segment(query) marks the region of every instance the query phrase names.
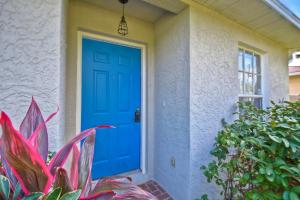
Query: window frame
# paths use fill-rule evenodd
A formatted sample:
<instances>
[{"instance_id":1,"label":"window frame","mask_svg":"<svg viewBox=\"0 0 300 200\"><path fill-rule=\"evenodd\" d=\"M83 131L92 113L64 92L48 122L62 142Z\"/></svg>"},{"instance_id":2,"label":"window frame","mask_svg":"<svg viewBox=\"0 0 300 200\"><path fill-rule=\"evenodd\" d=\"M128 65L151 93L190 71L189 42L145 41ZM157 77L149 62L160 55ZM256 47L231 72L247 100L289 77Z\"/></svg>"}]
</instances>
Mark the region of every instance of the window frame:
<instances>
[{"instance_id":1,"label":"window frame","mask_svg":"<svg viewBox=\"0 0 300 200\"><path fill-rule=\"evenodd\" d=\"M261 107L259 108L264 108L264 99L263 80L263 55L260 53L250 48L245 47L241 46L238 46L238 60L237 58L238 64L238 69L239 89L239 96L238 94L239 101L239 103L241 98L261 99ZM253 70L252 71L251 73L253 78L255 74L256 76L256 80L257 82L257 77L260 76L260 94L255 94L255 86L254 87L255 81L252 80L252 86L253 92L254 94L249 94L245 93L245 74L250 73L246 71L245 66L245 56L246 52L249 53L251 53L252 57L252 61L251 59L252 64L253 65L254 62L254 57L257 56L259 57L259 63L260 71L259 75L257 72L258 70L256 68L256 73L253 72ZM240 60L239 55L240 57L240 51L244 52L243 53L242 60L243 68L242 72L240 69ZM240 81L239 75L241 73L243 74L243 82L242 84L243 90L241 94ZM254 68L253 67L252 65L252 69ZM255 67L258 68L258 66Z\"/></svg>"}]
</instances>

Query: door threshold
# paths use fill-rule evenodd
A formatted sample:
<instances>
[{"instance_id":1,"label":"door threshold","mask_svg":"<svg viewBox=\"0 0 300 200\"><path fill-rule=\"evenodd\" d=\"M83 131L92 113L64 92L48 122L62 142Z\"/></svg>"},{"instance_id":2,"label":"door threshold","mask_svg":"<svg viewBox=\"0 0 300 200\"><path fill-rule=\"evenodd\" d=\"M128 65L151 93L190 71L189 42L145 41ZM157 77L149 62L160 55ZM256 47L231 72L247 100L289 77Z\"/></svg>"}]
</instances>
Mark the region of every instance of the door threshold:
<instances>
[{"instance_id":1,"label":"door threshold","mask_svg":"<svg viewBox=\"0 0 300 200\"><path fill-rule=\"evenodd\" d=\"M127 172L126 172L118 175L123 176L127 177L126 176L131 178L133 183L137 185L144 183L150 180L149 176L148 175L148 174L142 172L142 170L138 169L139 170L135 170Z\"/></svg>"},{"instance_id":2,"label":"door threshold","mask_svg":"<svg viewBox=\"0 0 300 200\"><path fill-rule=\"evenodd\" d=\"M139 169L137 170L135 170L119 174L115 175L117 176L130 177L132 179L132 183L138 185L146 182L150 180L149 176L147 175L149 174L144 173ZM97 183L99 179L95 180L93 180L93 185Z\"/></svg>"}]
</instances>

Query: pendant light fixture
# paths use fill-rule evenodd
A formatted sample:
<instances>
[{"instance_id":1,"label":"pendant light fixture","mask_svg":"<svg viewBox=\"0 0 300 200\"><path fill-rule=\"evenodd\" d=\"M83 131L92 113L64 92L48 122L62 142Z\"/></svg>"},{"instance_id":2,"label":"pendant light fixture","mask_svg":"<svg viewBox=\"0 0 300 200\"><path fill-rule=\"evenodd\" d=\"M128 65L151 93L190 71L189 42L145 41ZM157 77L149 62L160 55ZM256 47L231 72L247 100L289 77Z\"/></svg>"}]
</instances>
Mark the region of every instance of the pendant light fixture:
<instances>
[{"instance_id":1,"label":"pendant light fixture","mask_svg":"<svg viewBox=\"0 0 300 200\"><path fill-rule=\"evenodd\" d=\"M118 28L118 33L124 36L128 34L128 28L126 20L125 21L124 10L125 4L128 3L128 0L119 0L119 2L123 4L123 11L122 15Z\"/></svg>"}]
</instances>

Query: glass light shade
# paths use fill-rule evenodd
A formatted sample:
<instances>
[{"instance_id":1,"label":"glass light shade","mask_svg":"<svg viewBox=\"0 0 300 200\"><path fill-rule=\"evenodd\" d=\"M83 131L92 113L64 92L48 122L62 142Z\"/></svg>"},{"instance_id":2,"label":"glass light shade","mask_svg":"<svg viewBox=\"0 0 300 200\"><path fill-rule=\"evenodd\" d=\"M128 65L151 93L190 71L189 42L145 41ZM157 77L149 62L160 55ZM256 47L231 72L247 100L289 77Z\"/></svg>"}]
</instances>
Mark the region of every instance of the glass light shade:
<instances>
[{"instance_id":1,"label":"glass light shade","mask_svg":"<svg viewBox=\"0 0 300 200\"><path fill-rule=\"evenodd\" d=\"M124 36L128 34L128 28L127 23L124 16L123 15L119 24L118 31L118 33Z\"/></svg>"}]
</instances>

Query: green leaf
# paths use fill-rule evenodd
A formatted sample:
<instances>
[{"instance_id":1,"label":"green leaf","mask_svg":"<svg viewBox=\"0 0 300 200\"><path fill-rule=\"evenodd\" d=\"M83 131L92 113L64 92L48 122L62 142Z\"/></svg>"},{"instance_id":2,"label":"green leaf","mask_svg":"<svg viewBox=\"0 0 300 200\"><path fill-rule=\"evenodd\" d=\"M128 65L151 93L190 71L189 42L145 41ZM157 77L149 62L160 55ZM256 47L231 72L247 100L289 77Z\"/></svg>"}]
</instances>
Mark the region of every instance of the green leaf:
<instances>
[{"instance_id":1,"label":"green leaf","mask_svg":"<svg viewBox=\"0 0 300 200\"><path fill-rule=\"evenodd\" d=\"M289 197L290 200L299 200L298 195L296 193L292 192L290 192Z\"/></svg>"},{"instance_id":2,"label":"green leaf","mask_svg":"<svg viewBox=\"0 0 300 200\"><path fill-rule=\"evenodd\" d=\"M284 143L284 144L287 149L290 145L288 140L284 138L281 138L283 143Z\"/></svg>"},{"instance_id":3,"label":"green leaf","mask_svg":"<svg viewBox=\"0 0 300 200\"><path fill-rule=\"evenodd\" d=\"M81 190L80 189L75 191L69 192L63 195L60 199L61 200L78 200L79 197L81 193Z\"/></svg>"},{"instance_id":4,"label":"green leaf","mask_svg":"<svg viewBox=\"0 0 300 200\"><path fill-rule=\"evenodd\" d=\"M38 200L41 196L45 195L43 193L39 192L36 192L32 193L29 195L23 198L23 200Z\"/></svg>"},{"instance_id":5,"label":"green leaf","mask_svg":"<svg viewBox=\"0 0 300 200\"><path fill-rule=\"evenodd\" d=\"M261 174L265 174L266 172L265 168L261 167L259 169L259 173Z\"/></svg>"},{"instance_id":6,"label":"green leaf","mask_svg":"<svg viewBox=\"0 0 300 200\"><path fill-rule=\"evenodd\" d=\"M273 170L271 166L268 166L266 169L266 174L269 176L273 174Z\"/></svg>"},{"instance_id":7,"label":"green leaf","mask_svg":"<svg viewBox=\"0 0 300 200\"><path fill-rule=\"evenodd\" d=\"M206 194L204 195L202 195L200 199L201 200L208 200L208 195Z\"/></svg>"},{"instance_id":8,"label":"green leaf","mask_svg":"<svg viewBox=\"0 0 300 200\"><path fill-rule=\"evenodd\" d=\"M5 177L6 176L0 175L0 197L2 197L5 199L3 200L7 200L9 199L10 191L10 184L9 180Z\"/></svg>"},{"instance_id":9,"label":"green leaf","mask_svg":"<svg viewBox=\"0 0 300 200\"><path fill-rule=\"evenodd\" d=\"M292 135L292 138L298 142L300 143L300 139L294 135Z\"/></svg>"},{"instance_id":10,"label":"green leaf","mask_svg":"<svg viewBox=\"0 0 300 200\"><path fill-rule=\"evenodd\" d=\"M13 200L17 200L17 199L20 194L22 190L21 186L18 182L17 185L16 184L13 196Z\"/></svg>"},{"instance_id":11,"label":"green leaf","mask_svg":"<svg viewBox=\"0 0 300 200\"><path fill-rule=\"evenodd\" d=\"M279 166L286 165L286 163L283 159L279 158L276 158L276 159L274 163L275 166Z\"/></svg>"},{"instance_id":12,"label":"green leaf","mask_svg":"<svg viewBox=\"0 0 300 200\"><path fill-rule=\"evenodd\" d=\"M270 182L274 182L276 176L274 175L276 174L271 174L273 175L270 175L266 177Z\"/></svg>"},{"instance_id":13,"label":"green leaf","mask_svg":"<svg viewBox=\"0 0 300 200\"><path fill-rule=\"evenodd\" d=\"M266 155L264 151L259 151L258 153L258 157L261 159L265 159Z\"/></svg>"},{"instance_id":14,"label":"green leaf","mask_svg":"<svg viewBox=\"0 0 300 200\"><path fill-rule=\"evenodd\" d=\"M294 153L298 152L297 151L297 148L299 148L299 146L293 143L290 144L293 154Z\"/></svg>"},{"instance_id":15,"label":"green leaf","mask_svg":"<svg viewBox=\"0 0 300 200\"><path fill-rule=\"evenodd\" d=\"M254 200L261 200L262 199L261 194L256 191L252 193L252 195L251 199Z\"/></svg>"},{"instance_id":16,"label":"green leaf","mask_svg":"<svg viewBox=\"0 0 300 200\"><path fill-rule=\"evenodd\" d=\"M46 195L45 200L58 200L61 194L62 190L61 188L57 188L55 189Z\"/></svg>"},{"instance_id":17,"label":"green leaf","mask_svg":"<svg viewBox=\"0 0 300 200\"><path fill-rule=\"evenodd\" d=\"M276 127L279 127L287 129L291 129L291 127L287 124L280 124Z\"/></svg>"},{"instance_id":18,"label":"green leaf","mask_svg":"<svg viewBox=\"0 0 300 200\"><path fill-rule=\"evenodd\" d=\"M272 168L272 166L267 166L266 171L266 178L271 182L273 182L275 180L275 176L274 172Z\"/></svg>"},{"instance_id":19,"label":"green leaf","mask_svg":"<svg viewBox=\"0 0 300 200\"><path fill-rule=\"evenodd\" d=\"M272 200L277 200L281 199L281 196L273 192L267 191L265 192L263 192L263 196L267 198L263 198L265 199Z\"/></svg>"},{"instance_id":20,"label":"green leaf","mask_svg":"<svg viewBox=\"0 0 300 200\"><path fill-rule=\"evenodd\" d=\"M294 172L294 173L298 173L299 175L300 171L298 168L294 167L290 167L290 170Z\"/></svg>"},{"instance_id":21,"label":"green leaf","mask_svg":"<svg viewBox=\"0 0 300 200\"><path fill-rule=\"evenodd\" d=\"M281 138L280 138L276 136L269 135L270 139L271 139L276 142L279 143L281 143Z\"/></svg>"},{"instance_id":22,"label":"green leaf","mask_svg":"<svg viewBox=\"0 0 300 200\"><path fill-rule=\"evenodd\" d=\"M285 188L289 187L288 186L288 181L284 178L282 178L280 179L282 184L284 187Z\"/></svg>"},{"instance_id":23,"label":"green leaf","mask_svg":"<svg viewBox=\"0 0 300 200\"><path fill-rule=\"evenodd\" d=\"M300 194L300 186L296 186L292 188L292 191L298 194Z\"/></svg>"},{"instance_id":24,"label":"green leaf","mask_svg":"<svg viewBox=\"0 0 300 200\"><path fill-rule=\"evenodd\" d=\"M252 182L254 184L259 184L263 182L264 181L264 177L262 175L258 175Z\"/></svg>"}]
</instances>

